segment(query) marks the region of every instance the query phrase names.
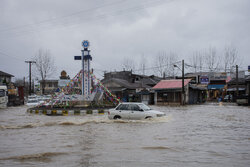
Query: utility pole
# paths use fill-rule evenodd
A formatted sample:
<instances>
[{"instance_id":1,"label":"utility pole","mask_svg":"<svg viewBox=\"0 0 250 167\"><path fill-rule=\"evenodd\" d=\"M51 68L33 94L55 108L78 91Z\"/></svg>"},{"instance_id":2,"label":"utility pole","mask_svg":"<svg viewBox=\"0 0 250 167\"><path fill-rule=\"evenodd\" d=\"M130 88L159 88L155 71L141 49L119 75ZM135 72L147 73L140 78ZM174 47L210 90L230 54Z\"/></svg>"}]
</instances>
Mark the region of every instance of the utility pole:
<instances>
[{"instance_id":1,"label":"utility pole","mask_svg":"<svg viewBox=\"0 0 250 167\"><path fill-rule=\"evenodd\" d=\"M239 91L238 78L238 65L236 65L236 100L238 95L239 97Z\"/></svg>"},{"instance_id":2,"label":"utility pole","mask_svg":"<svg viewBox=\"0 0 250 167\"><path fill-rule=\"evenodd\" d=\"M37 63L34 61L25 61L25 63L29 63L29 95L31 95L31 67L32 63Z\"/></svg>"},{"instance_id":3,"label":"utility pole","mask_svg":"<svg viewBox=\"0 0 250 167\"><path fill-rule=\"evenodd\" d=\"M185 96L184 83L184 60L182 60L182 105L186 104L185 103Z\"/></svg>"},{"instance_id":4,"label":"utility pole","mask_svg":"<svg viewBox=\"0 0 250 167\"><path fill-rule=\"evenodd\" d=\"M25 94L26 90L25 85L26 87L25 82L25 78L24 76L23 81L24 89L23 87L24 91L23 89L24 93L24 96L26 96L26 92Z\"/></svg>"}]
</instances>

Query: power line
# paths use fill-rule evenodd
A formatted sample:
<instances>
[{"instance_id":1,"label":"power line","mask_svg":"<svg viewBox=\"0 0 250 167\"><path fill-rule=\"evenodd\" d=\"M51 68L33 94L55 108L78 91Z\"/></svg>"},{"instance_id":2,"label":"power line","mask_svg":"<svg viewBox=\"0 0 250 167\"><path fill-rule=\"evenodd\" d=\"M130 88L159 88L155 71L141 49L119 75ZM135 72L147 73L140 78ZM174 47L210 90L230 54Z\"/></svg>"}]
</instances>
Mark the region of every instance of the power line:
<instances>
[{"instance_id":1,"label":"power line","mask_svg":"<svg viewBox=\"0 0 250 167\"><path fill-rule=\"evenodd\" d=\"M23 60L18 58L18 57L7 54L1 51L0 50L0 54L7 57L11 57L15 59L23 62Z\"/></svg>"},{"instance_id":2,"label":"power line","mask_svg":"<svg viewBox=\"0 0 250 167\"><path fill-rule=\"evenodd\" d=\"M179 63L182 61L178 61L168 64L166 64L158 66L151 67L147 68L145 68L134 70L132 71L137 71L146 70L150 70L159 68L167 66L171 66L175 64Z\"/></svg>"},{"instance_id":3,"label":"power line","mask_svg":"<svg viewBox=\"0 0 250 167\"><path fill-rule=\"evenodd\" d=\"M0 29L0 33L3 32L9 31L25 27L30 26L34 26L46 23L57 20L63 19L69 17L76 16L74 15L79 15L79 14L91 11L96 10L103 7L109 6L123 2L124 2L123 0L121 1L117 1L115 2L102 5L92 8L84 10L79 10L81 11L76 12L66 15L64 15L60 17L56 17L51 19L47 19L34 23L22 25L8 28L2 29Z\"/></svg>"},{"instance_id":4,"label":"power line","mask_svg":"<svg viewBox=\"0 0 250 167\"><path fill-rule=\"evenodd\" d=\"M103 19L107 17L114 16L124 15L129 13L145 9L151 7L157 6L163 4L165 0L157 0L159 1L154 1L149 3L136 6L122 10L112 11L113 12L106 13L99 15L95 16L91 19L90 17L86 17L82 19L84 20L91 21ZM16 32L17 35L11 37L14 37L21 36L28 33L38 32L38 29L34 30L31 30ZM77 22L67 27L67 28L74 26L78 24L82 24L85 22ZM48 29L47 30L53 29L56 27L44 27ZM41 28L45 28L40 26L39 25L40 31L44 31L44 29L41 29ZM64 26L67 24L61 24ZM172 1L174 0L170 0L168 1ZM62 28L66 28L66 27L62 27ZM55 26L54 24L53 26Z\"/></svg>"}]
</instances>

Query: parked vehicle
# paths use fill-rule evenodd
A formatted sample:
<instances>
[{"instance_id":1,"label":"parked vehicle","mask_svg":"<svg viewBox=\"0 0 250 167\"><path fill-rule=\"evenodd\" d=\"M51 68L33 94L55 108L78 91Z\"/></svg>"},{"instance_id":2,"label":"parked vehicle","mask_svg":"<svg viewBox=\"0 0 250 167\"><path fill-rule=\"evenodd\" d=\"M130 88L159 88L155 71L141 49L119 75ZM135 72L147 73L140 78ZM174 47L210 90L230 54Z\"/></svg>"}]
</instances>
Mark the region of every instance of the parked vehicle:
<instances>
[{"instance_id":1,"label":"parked vehicle","mask_svg":"<svg viewBox=\"0 0 250 167\"><path fill-rule=\"evenodd\" d=\"M225 95L224 99L222 100L225 102L231 102L233 100L233 96L231 95Z\"/></svg>"},{"instance_id":2,"label":"parked vehicle","mask_svg":"<svg viewBox=\"0 0 250 167\"><path fill-rule=\"evenodd\" d=\"M39 105L39 103L38 99L32 98L30 100L29 98L26 105L29 106L35 106Z\"/></svg>"},{"instance_id":3,"label":"parked vehicle","mask_svg":"<svg viewBox=\"0 0 250 167\"><path fill-rule=\"evenodd\" d=\"M236 100L236 103L239 105L248 105L248 95L247 94L243 94L245 95L238 96Z\"/></svg>"},{"instance_id":4,"label":"parked vehicle","mask_svg":"<svg viewBox=\"0 0 250 167\"><path fill-rule=\"evenodd\" d=\"M46 101L50 101L51 99L51 95L45 95L44 97L43 95L43 100Z\"/></svg>"},{"instance_id":5,"label":"parked vehicle","mask_svg":"<svg viewBox=\"0 0 250 167\"><path fill-rule=\"evenodd\" d=\"M0 108L6 108L7 107L8 99L8 93L7 86L0 86Z\"/></svg>"},{"instance_id":6,"label":"parked vehicle","mask_svg":"<svg viewBox=\"0 0 250 167\"><path fill-rule=\"evenodd\" d=\"M45 103L44 97L42 96L37 96L37 101L38 99L39 104L41 104Z\"/></svg>"},{"instance_id":7,"label":"parked vehicle","mask_svg":"<svg viewBox=\"0 0 250 167\"><path fill-rule=\"evenodd\" d=\"M108 118L111 119L132 119L136 120L141 119L145 119L159 117L165 116L165 114L164 113L159 111L153 110L149 107L146 105L142 103L120 103L116 108L112 109L109 110L108 114Z\"/></svg>"},{"instance_id":8,"label":"parked vehicle","mask_svg":"<svg viewBox=\"0 0 250 167\"><path fill-rule=\"evenodd\" d=\"M24 105L24 87L22 86L16 87L13 85L9 87L8 92L8 106L13 106Z\"/></svg>"}]
</instances>

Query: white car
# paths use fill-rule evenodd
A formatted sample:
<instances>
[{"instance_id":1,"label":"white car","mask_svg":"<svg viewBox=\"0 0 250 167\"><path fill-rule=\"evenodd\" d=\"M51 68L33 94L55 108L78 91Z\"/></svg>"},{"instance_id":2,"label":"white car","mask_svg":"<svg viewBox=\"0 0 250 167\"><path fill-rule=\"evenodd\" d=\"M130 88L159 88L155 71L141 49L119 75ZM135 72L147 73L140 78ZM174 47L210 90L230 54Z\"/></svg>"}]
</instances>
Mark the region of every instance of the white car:
<instances>
[{"instance_id":1,"label":"white car","mask_svg":"<svg viewBox=\"0 0 250 167\"><path fill-rule=\"evenodd\" d=\"M39 105L39 101L36 99L28 99L28 101L26 105L29 106L35 106Z\"/></svg>"},{"instance_id":2,"label":"white car","mask_svg":"<svg viewBox=\"0 0 250 167\"><path fill-rule=\"evenodd\" d=\"M165 116L165 114L164 113L159 111L153 110L146 105L142 103L120 103L116 108L112 109L109 110L108 114L108 118L111 119L132 119L136 120L141 119L145 119L159 117Z\"/></svg>"}]
</instances>

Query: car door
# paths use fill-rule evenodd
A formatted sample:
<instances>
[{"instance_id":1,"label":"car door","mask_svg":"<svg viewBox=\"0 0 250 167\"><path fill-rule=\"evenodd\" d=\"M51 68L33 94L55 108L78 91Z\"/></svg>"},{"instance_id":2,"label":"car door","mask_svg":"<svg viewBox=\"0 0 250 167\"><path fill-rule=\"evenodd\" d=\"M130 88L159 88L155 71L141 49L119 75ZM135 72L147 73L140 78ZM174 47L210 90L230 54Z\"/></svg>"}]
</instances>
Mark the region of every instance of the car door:
<instances>
[{"instance_id":1,"label":"car door","mask_svg":"<svg viewBox=\"0 0 250 167\"><path fill-rule=\"evenodd\" d=\"M116 114L120 116L121 116L122 119L129 119L130 110L129 109L129 104L121 104L116 110Z\"/></svg>"},{"instance_id":2,"label":"car door","mask_svg":"<svg viewBox=\"0 0 250 167\"><path fill-rule=\"evenodd\" d=\"M142 110L141 109L137 104L130 104L129 108L130 106L130 114L129 118L132 119L138 119L136 120L140 119L144 119L145 115L144 111Z\"/></svg>"}]
</instances>

